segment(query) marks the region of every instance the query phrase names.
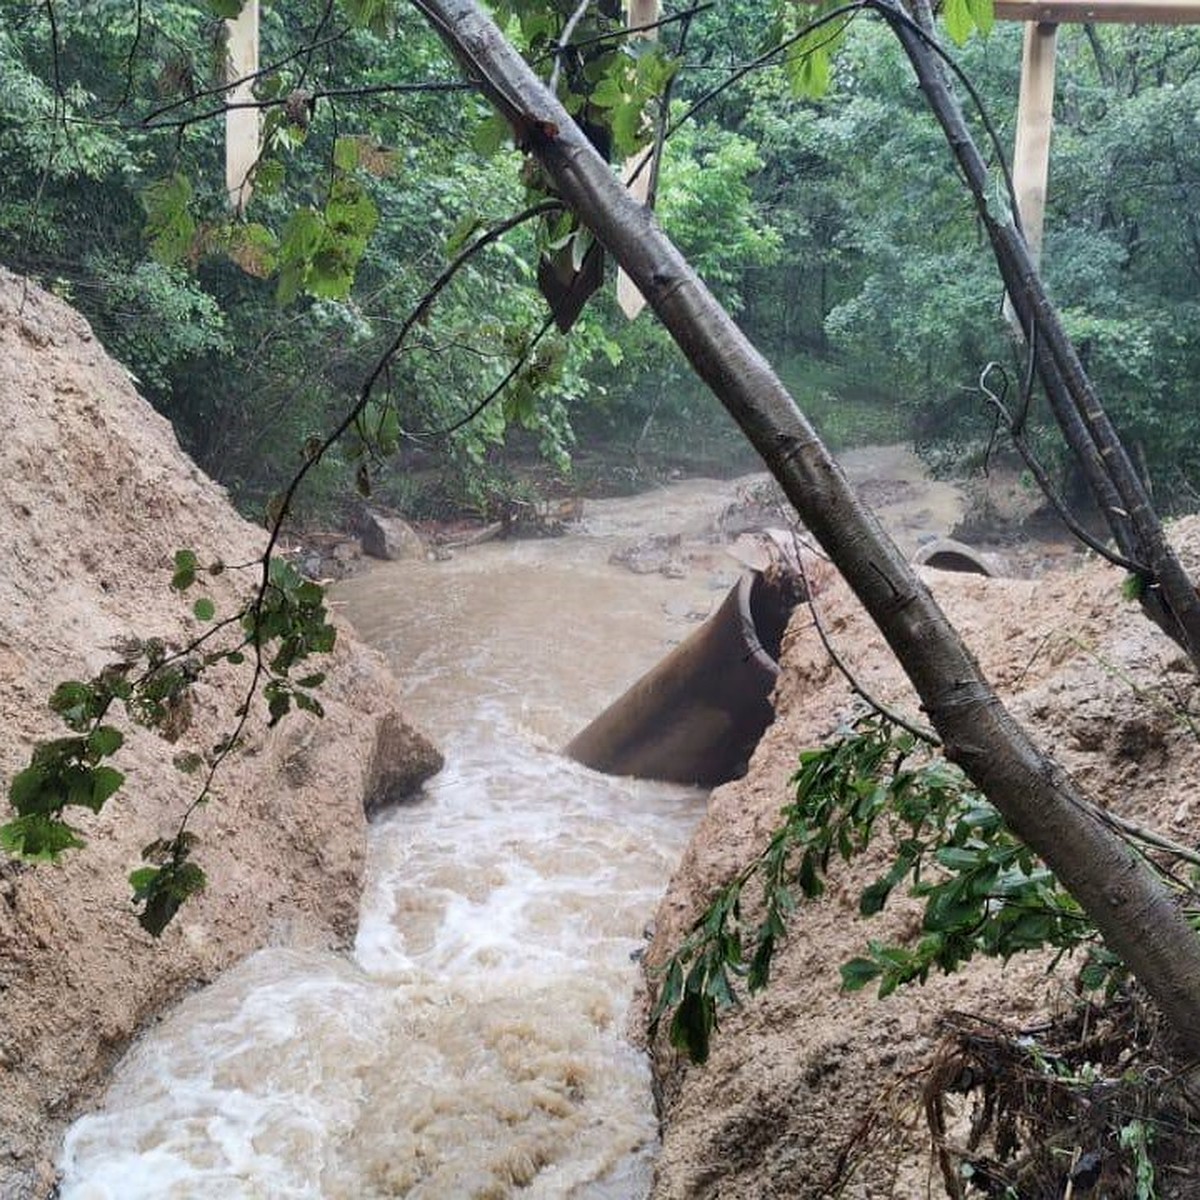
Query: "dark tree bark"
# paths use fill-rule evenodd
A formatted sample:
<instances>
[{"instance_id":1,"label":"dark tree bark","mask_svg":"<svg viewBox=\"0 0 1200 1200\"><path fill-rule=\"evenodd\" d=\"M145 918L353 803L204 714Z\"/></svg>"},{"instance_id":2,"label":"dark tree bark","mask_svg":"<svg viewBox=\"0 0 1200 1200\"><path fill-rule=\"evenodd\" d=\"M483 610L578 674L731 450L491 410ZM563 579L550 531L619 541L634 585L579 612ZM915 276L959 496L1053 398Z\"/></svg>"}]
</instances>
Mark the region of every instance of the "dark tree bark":
<instances>
[{"instance_id":1,"label":"dark tree bark","mask_svg":"<svg viewBox=\"0 0 1200 1200\"><path fill-rule=\"evenodd\" d=\"M959 763L1019 836L1037 852L1084 907L1110 945L1140 978L1191 1053L1200 1053L1200 943L1171 896L1132 847L1113 832L1063 770L1037 748L1000 702L952 625L870 511L859 502L843 474L766 361L747 340L644 208L633 201L561 107L473 0L415 0L492 103L506 116L524 150L536 156L560 196L595 234L640 289L691 362L750 439L803 519L866 607L910 677L950 759Z\"/></svg>"}]
</instances>

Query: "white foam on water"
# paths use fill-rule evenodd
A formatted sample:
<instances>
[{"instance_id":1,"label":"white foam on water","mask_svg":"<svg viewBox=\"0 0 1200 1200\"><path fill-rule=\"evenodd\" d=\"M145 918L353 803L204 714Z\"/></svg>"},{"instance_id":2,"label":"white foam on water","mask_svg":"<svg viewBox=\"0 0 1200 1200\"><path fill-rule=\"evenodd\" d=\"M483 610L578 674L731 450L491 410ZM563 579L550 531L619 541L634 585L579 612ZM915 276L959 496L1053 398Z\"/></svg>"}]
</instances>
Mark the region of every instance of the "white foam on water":
<instances>
[{"instance_id":1,"label":"white foam on water","mask_svg":"<svg viewBox=\"0 0 1200 1200\"><path fill-rule=\"evenodd\" d=\"M707 581L627 577L606 565L609 546L494 544L448 563L389 565L339 588L339 598L363 632L393 658L408 707L440 739L448 764L416 802L396 809L374 826L354 957L273 949L261 952L188 999L144 1035L118 1066L102 1107L70 1128L61 1154L63 1200L360 1200L401 1196L419 1200L635 1200L648 1192L657 1132L647 1064L623 1036L645 926L703 804L695 791L600 777L552 752L684 633L684 624L669 615L711 601ZM621 528L620 507L600 508L608 535ZM633 506L642 521L654 518L656 501Z\"/></svg>"},{"instance_id":2,"label":"white foam on water","mask_svg":"<svg viewBox=\"0 0 1200 1200\"><path fill-rule=\"evenodd\" d=\"M625 1041L624 1028L643 927L696 814L697 796L688 790L602 778L515 737L500 713L483 708L473 734L451 742L447 769L418 802L390 813L374 829L355 957L274 949L261 952L185 1002L144 1036L118 1067L102 1108L71 1127L62 1152L63 1200L358 1198L369 1197L626 1200L646 1193L656 1132L646 1063Z\"/></svg>"}]
</instances>

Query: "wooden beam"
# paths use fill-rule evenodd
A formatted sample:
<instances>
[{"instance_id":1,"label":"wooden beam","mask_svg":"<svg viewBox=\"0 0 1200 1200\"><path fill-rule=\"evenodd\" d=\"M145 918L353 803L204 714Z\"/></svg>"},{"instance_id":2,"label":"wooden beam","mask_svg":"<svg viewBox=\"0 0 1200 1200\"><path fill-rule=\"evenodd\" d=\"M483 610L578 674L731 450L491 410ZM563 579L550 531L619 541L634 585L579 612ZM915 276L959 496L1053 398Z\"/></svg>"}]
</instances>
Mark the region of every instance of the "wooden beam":
<instances>
[{"instance_id":1,"label":"wooden beam","mask_svg":"<svg viewBox=\"0 0 1200 1200\"><path fill-rule=\"evenodd\" d=\"M251 191L249 176L257 161L260 151L261 112L255 107L231 107L226 110L226 184L230 207L240 214L249 202ZM245 0L239 16L226 22L228 34L227 82L247 79L259 69L259 0ZM246 81L228 92L228 103L232 105L253 103L252 81Z\"/></svg>"},{"instance_id":2,"label":"wooden beam","mask_svg":"<svg viewBox=\"0 0 1200 1200\"><path fill-rule=\"evenodd\" d=\"M1071 23L1200 24L1200 2L1196 0L994 0L994 12L997 19L1054 24Z\"/></svg>"},{"instance_id":3,"label":"wooden beam","mask_svg":"<svg viewBox=\"0 0 1200 1200\"><path fill-rule=\"evenodd\" d=\"M626 162L623 171L623 178L635 199L644 204L648 202L650 185L657 166L652 162L653 150L652 144ZM644 297L623 270L618 270L617 283L617 301L628 320L632 320L640 313L646 303ZM661 13L660 0L627 0L627 27L634 28L649 25L659 20ZM642 32L636 36L653 39L657 37L657 29Z\"/></svg>"},{"instance_id":4,"label":"wooden beam","mask_svg":"<svg viewBox=\"0 0 1200 1200\"><path fill-rule=\"evenodd\" d=\"M1057 25L1027 22L1025 26L1012 177L1021 228L1033 264L1040 265L1047 191L1055 80ZM1022 334L1010 299L1006 295L1003 310L1006 318L1018 334Z\"/></svg>"},{"instance_id":5,"label":"wooden beam","mask_svg":"<svg viewBox=\"0 0 1200 1200\"><path fill-rule=\"evenodd\" d=\"M1013 166L1013 181L1022 228L1031 257L1036 265L1040 259L1047 188L1055 81L1055 57L1057 29L1056 25L1026 23Z\"/></svg>"}]
</instances>

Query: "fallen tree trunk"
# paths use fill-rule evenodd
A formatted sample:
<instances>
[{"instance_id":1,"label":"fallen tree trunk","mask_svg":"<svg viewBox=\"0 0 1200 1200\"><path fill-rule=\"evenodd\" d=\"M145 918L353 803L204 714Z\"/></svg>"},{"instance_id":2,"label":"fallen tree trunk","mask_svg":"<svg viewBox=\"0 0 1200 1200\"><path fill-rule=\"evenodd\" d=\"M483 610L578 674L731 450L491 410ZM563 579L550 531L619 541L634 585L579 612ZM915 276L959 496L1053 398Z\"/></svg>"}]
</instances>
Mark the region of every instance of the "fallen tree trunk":
<instances>
[{"instance_id":1,"label":"fallen tree trunk","mask_svg":"<svg viewBox=\"0 0 1200 1200\"><path fill-rule=\"evenodd\" d=\"M738 329L644 207L636 203L559 104L473 0L414 0L515 132L519 144L536 158L561 197L605 246L637 286L692 363L752 442L800 515L857 594L901 662L943 740L947 757L958 763L1002 813L1012 829L1044 859L1153 996L1190 1052L1200 1054L1200 943L1170 895L1132 847L1111 831L1062 769L1038 749L1000 702L952 625L870 511L860 503L842 473L767 362Z\"/></svg>"}]
</instances>

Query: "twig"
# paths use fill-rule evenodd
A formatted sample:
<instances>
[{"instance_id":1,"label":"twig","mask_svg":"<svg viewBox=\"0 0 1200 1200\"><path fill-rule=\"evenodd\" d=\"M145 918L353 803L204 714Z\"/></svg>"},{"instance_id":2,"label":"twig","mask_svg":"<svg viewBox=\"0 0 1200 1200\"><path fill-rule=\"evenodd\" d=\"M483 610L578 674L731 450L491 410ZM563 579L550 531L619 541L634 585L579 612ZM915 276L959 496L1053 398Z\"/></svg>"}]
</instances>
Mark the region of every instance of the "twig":
<instances>
[{"instance_id":1,"label":"twig","mask_svg":"<svg viewBox=\"0 0 1200 1200\"><path fill-rule=\"evenodd\" d=\"M135 59L143 33L143 0L136 0L134 35L126 58L123 72L124 80L121 96L109 111L101 114L99 119L103 120L115 117L127 103L132 93L134 78Z\"/></svg>"},{"instance_id":2,"label":"twig","mask_svg":"<svg viewBox=\"0 0 1200 1200\"><path fill-rule=\"evenodd\" d=\"M697 15L714 7L716 0L706 0L685 10L665 16L656 21L636 26L630 26L581 38L571 43L572 49L578 49L592 45L609 41L618 41L639 34L661 29L670 25L681 22L688 23ZM535 58L530 61L535 65L557 54L562 47L561 43L555 49Z\"/></svg>"},{"instance_id":3,"label":"twig","mask_svg":"<svg viewBox=\"0 0 1200 1200\"><path fill-rule=\"evenodd\" d=\"M1051 630L1041 639L1019 674L1010 682L1009 687L1013 689L1019 686L1047 645L1059 631Z\"/></svg>"},{"instance_id":4,"label":"twig","mask_svg":"<svg viewBox=\"0 0 1200 1200\"><path fill-rule=\"evenodd\" d=\"M756 58L734 70L726 79L696 100L677 120L670 123L665 136L669 137L701 109L754 71L769 65L794 45L817 30L841 18L846 18L842 26L831 35L829 40L836 38L859 12L871 6L872 0L854 0L811 22L798 32Z\"/></svg>"},{"instance_id":5,"label":"twig","mask_svg":"<svg viewBox=\"0 0 1200 1200\"><path fill-rule=\"evenodd\" d=\"M463 417L439 429L416 432L405 431L404 436L418 442L448 437L474 420L504 391L528 360L537 346L554 324L555 316L551 313L499 383Z\"/></svg>"},{"instance_id":6,"label":"twig","mask_svg":"<svg viewBox=\"0 0 1200 1200\"><path fill-rule=\"evenodd\" d=\"M242 611L256 621L260 615L271 587L270 568L276 547L296 493L306 477L363 413L379 380L415 325L424 318L439 295L465 265L483 249L523 223L561 207L559 200L545 200L491 227L461 251L443 270L411 312L364 382L354 405L296 472L280 500L271 525L267 544L260 559L261 576L255 597ZM254 669L234 728L213 757L203 785L182 816L175 839L177 845L197 808L208 799L217 770L237 745L248 722L251 703L266 672L261 639L255 639Z\"/></svg>"},{"instance_id":7,"label":"twig","mask_svg":"<svg viewBox=\"0 0 1200 1200\"><path fill-rule=\"evenodd\" d=\"M305 45L247 75L207 88L193 92L186 96L172 101L153 110L141 119L142 127L150 127L157 118L207 98L224 94L237 88L273 73L289 63L314 52L345 37L349 27L327 37Z\"/></svg>"},{"instance_id":8,"label":"twig","mask_svg":"<svg viewBox=\"0 0 1200 1200\"><path fill-rule=\"evenodd\" d=\"M1048 474L1032 450L1020 429L1024 419L1014 420L1002 398L987 385L987 377L994 370L1004 370L996 362L988 362L980 374L978 387L1005 423L1012 441L1041 490L1070 532L1085 545L1110 563L1144 578L1150 575L1146 567L1107 547L1085 529L1062 500Z\"/></svg>"},{"instance_id":9,"label":"twig","mask_svg":"<svg viewBox=\"0 0 1200 1200\"><path fill-rule=\"evenodd\" d=\"M591 4L591 0L580 0L580 2L566 23L558 40L554 54L554 62L547 87L551 93L556 95L559 76L566 52L575 29L586 13Z\"/></svg>"},{"instance_id":10,"label":"twig","mask_svg":"<svg viewBox=\"0 0 1200 1200\"><path fill-rule=\"evenodd\" d=\"M314 104L323 99L360 98L377 95L406 95L428 93L440 94L474 91L476 86L468 81L436 80L417 83L382 84L353 87L319 89L307 94L309 102ZM265 110L287 106L294 101L290 95L280 97L232 102L181 118L170 120L155 120L150 117L144 118L133 127L151 131L169 129L181 130L238 109L252 109Z\"/></svg>"},{"instance_id":11,"label":"twig","mask_svg":"<svg viewBox=\"0 0 1200 1200\"><path fill-rule=\"evenodd\" d=\"M1094 805L1098 817L1111 827L1129 837L1170 854L1193 865L1200 866L1200 853L1128 818L1123 817Z\"/></svg>"},{"instance_id":12,"label":"twig","mask_svg":"<svg viewBox=\"0 0 1200 1200\"><path fill-rule=\"evenodd\" d=\"M819 614L801 554L797 553L798 568L805 587L806 601L818 636L830 660L847 681L853 693L858 696L874 710L889 721L906 730L919 740L932 747L941 747L942 743L934 731L919 726L880 702L865 689L832 645Z\"/></svg>"}]
</instances>

